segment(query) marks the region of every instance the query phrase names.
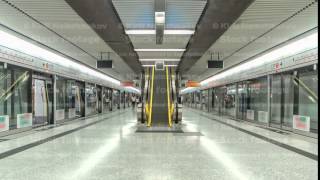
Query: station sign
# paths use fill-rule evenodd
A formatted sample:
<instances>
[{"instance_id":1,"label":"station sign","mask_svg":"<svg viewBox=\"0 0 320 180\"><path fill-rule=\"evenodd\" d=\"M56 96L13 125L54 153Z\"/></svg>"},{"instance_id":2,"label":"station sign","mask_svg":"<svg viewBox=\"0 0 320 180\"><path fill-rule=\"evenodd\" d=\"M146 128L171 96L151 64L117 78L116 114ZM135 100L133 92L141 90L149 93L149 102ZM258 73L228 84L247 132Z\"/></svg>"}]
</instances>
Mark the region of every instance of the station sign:
<instances>
[{"instance_id":1,"label":"station sign","mask_svg":"<svg viewBox=\"0 0 320 180\"><path fill-rule=\"evenodd\" d=\"M9 130L9 116L7 115L3 115L1 116L0 117L0 132L7 131Z\"/></svg>"},{"instance_id":2,"label":"station sign","mask_svg":"<svg viewBox=\"0 0 320 180\"><path fill-rule=\"evenodd\" d=\"M281 70L282 66L282 62L277 62L279 63L275 63L274 66L275 71L278 72Z\"/></svg>"},{"instance_id":3,"label":"station sign","mask_svg":"<svg viewBox=\"0 0 320 180\"><path fill-rule=\"evenodd\" d=\"M121 81L121 86L126 87L134 87L134 82L132 81L123 81L122 83Z\"/></svg>"},{"instance_id":4,"label":"station sign","mask_svg":"<svg viewBox=\"0 0 320 180\"><path fill-rule=\"evenodd\" d=\"M202 85L198 82L189 80L186 82L186 87L199 87Z\"/></svg>"},{"instance_id":5,"label":"station sign","mask_svg":"<svg viewBox=\"0 0 320 180\"><path fill-rule=\"evenodd\" d=\"M294 115L293 118L293 129L295 129L309 132L310 130L310 117L306 116Z\"/></svg>"},{"instance_id":6,"label":"station sign","mask_svg":"<svg viewBox=\"0 0 320 180\"><path fill-rule=\"evenodd\" d=\"M209 70L211 68L219 68L220 69L224 67L224 62L219 60L209 60L208 62L208 66Z\"/></svg>"},{"instance_id":7,"label":"station sign","mask_svg":"<svg viewBox=\"0 0 320 180\"><path fill-rule=\"evenodd\" d=\"M17 114L17 128L20 128L31 127L33 122L33 118L32 113L27 113L23 114Z\"/></svg>"},{"instance_id":8,"label":"station sign","mask_svg":"<svg viewBox=\"0 0 320 180\"><path fill-rule=\"evenodd\" d=\"M111 60L101 60L97 61L97 68L100 69L109 68L113 68L113 61Z\"/></svg>"}]
</instances>

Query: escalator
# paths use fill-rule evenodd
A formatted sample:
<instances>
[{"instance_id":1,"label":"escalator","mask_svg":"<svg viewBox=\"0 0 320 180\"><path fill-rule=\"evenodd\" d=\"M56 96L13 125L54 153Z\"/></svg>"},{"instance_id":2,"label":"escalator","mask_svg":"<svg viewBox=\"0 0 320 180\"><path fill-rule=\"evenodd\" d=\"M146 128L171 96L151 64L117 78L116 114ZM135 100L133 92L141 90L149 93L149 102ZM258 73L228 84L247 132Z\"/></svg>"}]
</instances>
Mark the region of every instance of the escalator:
<instances>
[{"instance_id":1,"label":"escalator","mask_svg":"<svg viewBox=\"0 0 320 180\"><path fill-rule=\"evenodd\" d=\"M153 97L152 113L151 117L153 126L168 126L169 121L168 116L169 118L168 105L167 82L166 71L164 70L155 70L154 82Z\"/></svg>"},{"instance_id":2,"label":"escalator","mask_svg":"<svg viewBox=\"0 0 320 180\"><path fill-rule=\"evenodd\" d=\"M143 84L144 86L142 94L143 99L142 103L138 107L138 120L147 127L151 127L153 128L157 127L168 128L172 128L174 124L178 124L181 120L181 110L177 109L182 107L177 103L176 86L176 81L173 71L174 70L167 67L163 70L158 70L153 67L146 70L146 72ZM178 115L180 112L180 116Z\"/></svg>"}]
</instances>

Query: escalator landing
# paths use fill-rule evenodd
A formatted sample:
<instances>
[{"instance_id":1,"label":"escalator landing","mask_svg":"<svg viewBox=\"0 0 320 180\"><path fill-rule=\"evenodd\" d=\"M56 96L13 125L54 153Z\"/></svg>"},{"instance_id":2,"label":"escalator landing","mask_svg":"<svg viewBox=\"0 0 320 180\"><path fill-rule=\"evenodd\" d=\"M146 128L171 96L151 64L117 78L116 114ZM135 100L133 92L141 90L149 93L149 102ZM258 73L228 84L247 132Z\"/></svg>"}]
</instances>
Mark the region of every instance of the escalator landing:
<instances>
[{"instance_id":1,"label":"escalator landing","mask_svg":"<svg viewBox=\"0 0 320 180\"><path fill-rule=\"evenodd\" d=\"M182 129L179 125L176 125L172 127L164 126L165 125L161 126L155 126L147 127L144 125L138 125L136 132L139 133L184 133Z\"/></svg>"}]
</instances>

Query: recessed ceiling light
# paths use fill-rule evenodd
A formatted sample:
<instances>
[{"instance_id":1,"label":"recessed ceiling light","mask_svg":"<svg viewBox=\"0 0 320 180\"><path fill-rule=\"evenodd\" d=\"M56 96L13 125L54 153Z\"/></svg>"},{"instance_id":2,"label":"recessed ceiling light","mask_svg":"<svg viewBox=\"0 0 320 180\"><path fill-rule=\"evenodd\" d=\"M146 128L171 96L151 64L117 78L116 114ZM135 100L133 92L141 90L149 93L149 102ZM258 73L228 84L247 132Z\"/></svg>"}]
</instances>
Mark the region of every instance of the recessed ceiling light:
<instances>
[{"instance_id":1,"label":"recessed ceiling light","mask_svg":"<svg viewBox=\"0 0 320 180\"><path fill-rule=\"evenodd\" d=\"M183 52L187 49L135 49L135 51L140 52Z\"/></svg>"},{"instance_id":2,"label":"recessed ceiling light","mask_svg":"<svg viewBox=\"0 0 320 180\"><path fill-rule=\"evenodd\" d=\"M156 34L156 30L148 29L138 29L134 30L126 30L125 33L129 35L154 35ZM194 34L195 31L193 30L185 30L181 29L183 30L164 30L164 34L167 35L190 35Z\"/></svg>"}]
</instances>

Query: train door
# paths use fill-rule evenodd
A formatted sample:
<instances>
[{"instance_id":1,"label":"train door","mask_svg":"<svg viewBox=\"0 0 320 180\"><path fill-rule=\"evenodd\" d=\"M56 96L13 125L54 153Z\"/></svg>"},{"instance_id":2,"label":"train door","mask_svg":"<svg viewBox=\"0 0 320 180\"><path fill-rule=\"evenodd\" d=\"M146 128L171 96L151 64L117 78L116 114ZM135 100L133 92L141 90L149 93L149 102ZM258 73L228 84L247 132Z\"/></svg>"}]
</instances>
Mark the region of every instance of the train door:
<instances>
[{"instance_id":1,"label":"train door","mask_svg":"<svg viewBox=\"0 0 320 180\"><path fill-rule=\"evenodd\" d=\"M279 74L273 75L271 79L271 111L270 126L292 131L303 134L309 136L317 137L318 129L318 71L316 66L308 66L292 71Z\"/></svg>"},{"instance_id":2,"label":"train door","mask_svg":"<svg viewBox=\"0 0 320 180\"><path fill-rule=\"evenodd\" d=\"M76 86L74 86L74 90L76 95L75 104L76 113L76 117L84 117L85 115L85 83L78 81L76 81Z\"/></svg>"},{"instance_id":3,"label":"train door","mask_svg":"<svg viewBox=\"0 0 320 180\"><path fill-rule=\"evenodd\" d=\"M33 75L33 115L34 113L33 125L36 126L49 124L53 124L54 123L53 118L53 85L52 78L44 76L38 75Z\"/></svg>"},{"instance_id":4,"label":"train door","mask_svg":"<svg viewBox=\"0 0 320 180\"><path fill-rule=\"evenodd\" d=\"M270 126L273 127L287 129L291 129L292 125L292 121L293 107L294 100L293 94L294 96L293 89L293 75L288 73L286 74L277 74L272 76L271 87L271 111Z\"/></svg>"},{"instance_id":5,"label":"train door","mask_svg":"<svg viewBox=\"0 0 320 180\"><path fill-rule=\"evenodd\" d=\"M245 120L246 118L247 113L247 109L248 103L247 104L248 99L247 82L240 82L238 85L238 100L239 104L238 108L237 119Z\"/></svg>"}]
</instances>

